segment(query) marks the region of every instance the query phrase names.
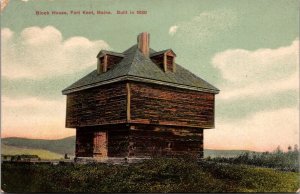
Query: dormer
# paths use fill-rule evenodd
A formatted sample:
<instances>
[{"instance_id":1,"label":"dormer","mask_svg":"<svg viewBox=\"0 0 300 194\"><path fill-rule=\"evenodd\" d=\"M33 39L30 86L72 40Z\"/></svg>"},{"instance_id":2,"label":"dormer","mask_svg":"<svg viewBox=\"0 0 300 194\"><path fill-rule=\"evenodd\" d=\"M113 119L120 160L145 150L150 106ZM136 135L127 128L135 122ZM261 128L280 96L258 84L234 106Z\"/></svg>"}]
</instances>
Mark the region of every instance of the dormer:
<instances>
[{"instance_id":1,"label":"dormer","mask_svg":"<svg viewBox=\"0 0 300 194\"><path fill-rule=\"evenodd\" d=\"M175 64L175 60L176 54L170 49L166 49L168 50L165 50L153 53L150 56L151 60L158 65L166 72L168 71L175 72L176 67Z\"/></svg>"},{"instance_id":2,"label":"dormer","mask_svg":"<svg viewBox=\"0 0 300 194\"><path fill-rule=\"evenodd\" d=\"M113 52L111 51L101 50L97 56L97 70L98 74L107 72L110 69L116 64L118 64L124 57L125 56L121 53Z\"/></svg>"}]
</instances>

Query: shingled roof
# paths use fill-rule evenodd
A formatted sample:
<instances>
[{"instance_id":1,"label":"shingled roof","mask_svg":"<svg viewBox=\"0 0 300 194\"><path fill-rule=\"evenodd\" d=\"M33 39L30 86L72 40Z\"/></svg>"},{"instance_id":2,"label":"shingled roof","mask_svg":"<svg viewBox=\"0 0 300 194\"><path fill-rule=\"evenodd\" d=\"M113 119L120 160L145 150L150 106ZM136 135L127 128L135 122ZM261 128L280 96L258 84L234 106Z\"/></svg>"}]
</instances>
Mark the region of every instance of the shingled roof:
<instances>
[{"instance_id":1,"label":"shingled roof","mask_svg":"<svg viewBox=\"0 0 300 194\"><path fill-rule=\"evenodd\" d=\"M119 63L114 65L110 70L104 73L98 74L96 69L84 77L74 83L61 92L66 95L74 92L107 84L121 81L128 80L140 82L157 84L180 88L186 89L206 92L219 94L219 90L215 87L192 73L178 64L176 64L176 71L172 72L166 72L160 67L156 64L148 57L142 54L140 50L138 49L138 45L134 45L122 53L123 59ZM157 52L150 48L150 56Z\"/></svg>"}]
</instances>

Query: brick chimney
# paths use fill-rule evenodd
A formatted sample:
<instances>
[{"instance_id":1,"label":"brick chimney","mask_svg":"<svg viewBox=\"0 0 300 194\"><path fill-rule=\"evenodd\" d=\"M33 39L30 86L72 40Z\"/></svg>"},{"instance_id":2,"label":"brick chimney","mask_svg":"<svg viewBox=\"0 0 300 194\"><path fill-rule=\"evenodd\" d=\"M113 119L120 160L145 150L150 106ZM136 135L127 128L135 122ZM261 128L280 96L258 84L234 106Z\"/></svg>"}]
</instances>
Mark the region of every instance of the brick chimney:
<instances>
[{"instance_id":1,"label":"brick chimney","mask_svg":"<svg viewBox=\"0 0 300 194\"><path fill-rule=\"evenodd\" d=\"M139 34L137 38L137 42L139 50L147 57L149 57L149 50L150 38L150 34L147 32L143 32Z\"/></svg>"}]
</instances>

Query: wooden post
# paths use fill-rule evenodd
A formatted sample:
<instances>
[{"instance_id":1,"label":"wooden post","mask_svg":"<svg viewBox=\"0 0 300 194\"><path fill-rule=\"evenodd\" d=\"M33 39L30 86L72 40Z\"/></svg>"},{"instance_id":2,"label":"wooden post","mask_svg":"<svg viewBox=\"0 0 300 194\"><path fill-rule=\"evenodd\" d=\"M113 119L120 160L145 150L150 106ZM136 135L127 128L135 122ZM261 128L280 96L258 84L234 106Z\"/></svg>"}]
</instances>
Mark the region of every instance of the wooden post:
<instances>
[{"instance_id":1,"label":"wooden post","mask_svg":"<svg viewBox=\"0 0 300 194\"><path fill-rule=\"evenodd\" d=\"M130 84L128 83L126 83L126 87L127 99L126 103L127 105L127 121L130 121L131 119L130 105L131 97L130 88Z\"/></svg>"},{"instance_id":2,"label":"wooden post","mask_svg":"<svg viewBox=\"0 0 300 194\"><path fill-rule=\"evenodd\" d=\"M164 57L163 66L165 73L167 70L167 57L166 53L164 53Z\"/></svg>"},{"instance_id":3,"label":"wooden post","mask_svg":"<svg viewBox=\"0 0 300 194\"><path fill-rule=\"evenodd\" d=\"M104 55L104 61L103 68L103 72L106 72L107 70L107 55Z\"/></svg>"},{"instance_id":4,"label":"wooden post","mask_svg":"<svg viewBox=\"0 0 300 194\"><path fill-rule=\"evenodd\" d=\"M172 63L173 68L173 72L177 71L176 70L175 60L175 56L173 56Z\"/></svg>"},{"instance_id":5,"label":"wooden post","mask_svg":"<svg viewBox=\"0 0 300 194\"><path fill-rule=\"evenodd\" d=\"M101 65L100 58L98 58L97 61L97 73L100 74L101 74Z\"/></svg>"}]
</instances>

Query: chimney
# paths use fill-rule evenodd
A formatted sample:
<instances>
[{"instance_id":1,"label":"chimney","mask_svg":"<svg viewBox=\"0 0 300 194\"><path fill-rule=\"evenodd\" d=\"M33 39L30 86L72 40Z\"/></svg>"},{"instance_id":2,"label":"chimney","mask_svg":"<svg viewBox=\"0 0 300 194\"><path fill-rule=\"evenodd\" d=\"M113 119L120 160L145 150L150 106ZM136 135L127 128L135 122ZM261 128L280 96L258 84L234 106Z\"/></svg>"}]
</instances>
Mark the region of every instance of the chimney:
<instances>
[{"instance_id":1,"label":"chimney","mask_svg":"<svg viewBox=\"0 0 300 194\"><path fill-rule=\"evenodd\" d=\"M143 32L139 34L137 38L137 42L139 50L147 57L149 57L149 52L150 34L147 32Z\"/></svg>"}]
</instances>

